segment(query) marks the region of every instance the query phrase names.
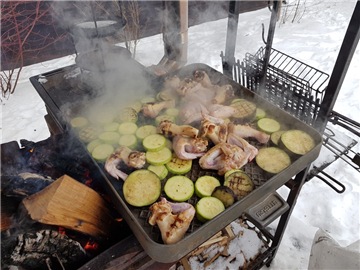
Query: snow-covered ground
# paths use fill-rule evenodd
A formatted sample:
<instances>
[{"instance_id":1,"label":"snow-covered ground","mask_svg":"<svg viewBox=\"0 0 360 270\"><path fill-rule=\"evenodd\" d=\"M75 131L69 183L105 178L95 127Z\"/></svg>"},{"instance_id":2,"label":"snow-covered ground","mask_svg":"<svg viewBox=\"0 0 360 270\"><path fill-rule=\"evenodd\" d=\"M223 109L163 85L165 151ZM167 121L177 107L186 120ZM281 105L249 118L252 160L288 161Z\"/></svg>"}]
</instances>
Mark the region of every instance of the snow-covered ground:
<instances>
[{"instance_id":1,"label":"snow-covered ground","mask_svg":"<svg viewBox=\"0 0 360 270\"><path fill-rule=\"evenodd\" d=\"M271 265L271 269L304 269L308 267L310 252L315 233L319 228L324 230L342 246L347 246L360 239L360 225L359 210L360 196L359 173L344 162L339 159L325 170L346 185L346 191L342 194L337 194L322 182L316 179L306 183L301 192L276 258ZM356 2L357 1L306 1L302 8L307 7L300 20L291 24L291 18L284 23L277 23L273 47L324 72L331 74L335 61ZM1 130L0 143L23 139L38 141L48 138L50 134L43 116L46 112L44 103L30 83L29 77L75 63L75 55L65 57L25 67L21 74L20 80L15 93L1 102ZM189 28L189 38L188 63L204 63L222 72L220 52L225 50L227 18L194 26ZM261 22L267 27L270 19L270 13L268 8L240 15L237 41L236 58L243 59L246 52L255 53L259 47L263 45L261 37ZM360 59L360 54L358 46L345 79L334 109L348 117L356 120L360 112L360 85L359 81ZM148 66L158 63L163 54L163 44L161 34L140 40L138 45L136 57L138 61ZM278 192L284 196L288 192L287 188L281 188ZM356 145L354 150L360 153L360 146ZM356 248L360 251L359 244Z\"/></svg>"}]
</instances>

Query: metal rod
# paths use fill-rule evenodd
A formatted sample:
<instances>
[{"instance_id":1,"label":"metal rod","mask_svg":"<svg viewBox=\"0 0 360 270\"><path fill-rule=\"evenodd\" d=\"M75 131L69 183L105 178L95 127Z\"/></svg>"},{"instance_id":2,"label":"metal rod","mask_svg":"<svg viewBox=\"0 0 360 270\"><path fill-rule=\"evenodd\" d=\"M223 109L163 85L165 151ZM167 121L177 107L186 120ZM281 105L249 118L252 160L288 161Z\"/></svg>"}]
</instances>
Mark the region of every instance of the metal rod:
<instances>
[{"instance_id":1,"label":"metal rod","mask_svg":"<svg viewBox=\"0 0 360 270\"><path fill-rule=\"evenodd\" d=\"M353 13L342 44L332 73L330 77L328 86L321 104L319 114L316 120L315 126L320 132L324 131L329 117L335 104L338 95L352 58L359 40L360 34L360 1L357 1L355 8Z\"/></svg>"},{"instance_id":2,"label":"metal rod","mask_svg":"<svg viewBox=\"0 0 360 270\"><path fill-rule=\"evenodd\" d=\"M279 0L273 1L273 7L271 10L271 16L268 33L265 51L264 58L264 63L262 71L262 76L263 74L260 84L260 92L265 90L266 73L268 68L270 57L271 50L274 36L276 23L278 16L279 1L277 1Z\"/></svg>"},{"instance_id":3,"label":"metal rod","mask_svg":"<svg viewBox=\"0 0 360 270\"><path fill-rule=\"evenodd\" d=\"M227 28L227 32L225 50L225 60L223 63L223 73L227 76L232 77L232 73L233 67L235 63L235 51L237 34L238 24L239 15L237 11L238 11L238 1L230 1L229 4L228 23Z\"/></svg>"}]
</instances>

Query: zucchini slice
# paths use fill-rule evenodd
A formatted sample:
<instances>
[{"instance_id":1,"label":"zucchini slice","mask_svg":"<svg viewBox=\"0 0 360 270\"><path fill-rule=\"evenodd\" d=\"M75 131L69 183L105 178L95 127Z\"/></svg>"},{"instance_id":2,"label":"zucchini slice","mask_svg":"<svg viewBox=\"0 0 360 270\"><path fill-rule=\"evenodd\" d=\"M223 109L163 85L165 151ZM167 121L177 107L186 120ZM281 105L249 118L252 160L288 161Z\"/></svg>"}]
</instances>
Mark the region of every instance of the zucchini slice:
<instances>
[{"instance_id":1,"label":"zucchini slice","mask_svg":"<svg viewBox=\"0 0 360 270\"><path fill-rule=\"evenodd\" d=\"M230 104L230 106L235 108L238 111L232 116L235 118L239 121L243 122L252 121L254 118L256 114L256 105L252 102L249 101L245 99L241 99L237 101Z\"/></svg>"},{"instance_id":2,"label":"zucchini slice","mask_svg":"<svg viewBox=\"0 0 360 270\"><path fill-rule=\"evenodd\" d=\"M172 200L179 202L183 202L186 201L191 198L194 193L194 184L191 179L188 178L184 176L177 175L172 177L167 180L164 187L164 191L167 197L168 197Z\"/></svg>"},{"instance_id":3,"label":"zucchini slice","mask_svg":"<svg viewBox=\"0 0 360 270\"><path fill-rule=\"evenodd\" d=\"M147 169L153 172L158 176L160 180L162 180L166 178L168 174L168 171L166 167L164 166L166 165L149 165Z\"/></svg>"},{"instance_id":4,"label":"zucchini slice","mask_svg":"<svg viewBox=\"0 0 360 270\"><path fill-rule=\"evenodd\" d=\"M152 165L163 165L169 162L172 158L172 154L171 150L165 147L157 151L148 151L145 153L146 159L147 162Z\"/></svg>"},{"instance_id":5,"label":"zucchini slice","mask_svg":"<svg viewBox=\"0 0 360 270\"><path fill-rule=\"evenodd\" d=\"M167 110L166 108L165 114L171 116L177 117L179 114L179 109L175 108L168 108Z\"/></svg>"},{"instance_id":6,"label":"zucchini slice","mask_svg":"<svg viewBox=\"0 0 360 270\"><path fill-rule=\"evenodd\" d=\"M276 146L280 145L279 144L279 142L281 135L286 131L282 130L278 130L280 131L273 132L270 136L270 139L272 143Z\"/></svg>"},{"instance_id":7,"label":"zucchini slice","mask_svg":"<svg viewBox=\"0 0 360 270\"><path fill-rule=\"evenodd\" d=\"M149 205L153 203L160 197L161 191L161 182L158 176L154 173L148 170L144 169L140 169L133 172L129 174L125 181L123 185L123 192L126 202L133 206L140 207Z\"/></svg>"},{"instance_id":8,"label":"zucchini slice","mask_svg":"<svg viewBox=\"0 0 360 270\"><path fill-rule=\"evenodd\" d=\"M119 125L118 132L123 135L130 134L135 134L138 128L137 124L132 122L124 122Z\"/></svg>"},{"instance_id":9,"label":"zucchini slice","mask_svg":"<svg viewBox=\"0 0 360 270\"><path fill-rule=\"evenodd\" d=\"M266 114L265 110L264 110L260 108L256 108L256 112L255 116L256 120L258 120L264 118L265 118Z\"/></svg>"},{"instance_id":10,"label":"zucchini slice","mask_svg":"<svg viewBox=\"0 0 360 270\"><path fill-rule=\"evenodd\" d=\"M105 161L109 155L110 156L114 151L114 147L112 145L108 144L103 144L103 143L98 145L93 149L92 154L91 152L93 158L98 161Z\"/></svg>"},{"instance_id":11,"label":"zucchini slice","mask_svg":"<svg viewBox=\"0 0 360 270\"><path fill-rule=\"evenodd\" d=\"M166 143L166 139L163 135L157 134L153 134L149 135L144 138L142 143L144 148L148 151L158 151L165 147Z\"/></svg>"},{"instance_id":12,"label":"zucchini slice","mask_svg":"<svg viewBox=\"0 0 360 270\"><path fill-rule=\"evenodd\" d=\"M70 123L73 128L82 128L86 126L87 126L88 122L88 121L85 117L79 116L77 117L75 117L70 120Z\"/></svg>"},{"instance_id":13,"label":"zucchini slice","mask_svg":"<svg viewBox=\"0 0 360 270\"><path fill-rule=\"evenodd\" d=\"M271 174L276 174L280 172L290 165L291 164L291 160L289 155L283 150L277 147L270 147L266 148L263 148L259 149L258 154L255 159L258 166L265 171Z\"/></svg>"},{"instance_id":14,"label":"zucchini slice","mask_svg":"<svg viewBox=\"0 0 360 270\"><path fill-rule=\"evenodd\" d=\"M277 131L280 130L281 127L279 122L274 119L265 117L258 120L257 125L260 130L268 134L272 134L272 133Z\"/></svg>"},{"instance_id":15,"label":"zucchini slice","mask_svg":"<svg viewBox=\"0 0 360 270\"><path fill-rule=\"evenodd\" d=\"M118 144L120 138L120 134L118 132L106 131L99 134L98 138L104 142L104 143L113 144Z\"/></svg>"},{"instance_id":16,"label":"zucchini slice","mask_svg":"<svg viewBox=\"0 0 360 270\"><path fill-rule=\"evenodd\" d=\"M87 144L87 149L89 153L93 153L92 152L95 148L97 146L101 144L103 144L103 143L100 139L96 139L91 141Z\"/></svg>"},{"instance_id":17,"label":"zucchini slice","mask_svg":"<svg viewBox=\"0 0 360 270\"><path fill-rule=\"evenodd\" d=\"M168 163L165 164L166 168L173 174L179 175L188 173L191 170L192 166L192 160L184 160L179 158L175 155L173 155L171 159Z\"/></svg>"},{"instance_id":18,"label":"zucchini slice","mask_svg":"<svg viewBox=\"0 0 360 270\"><path fill-rule=\"evenodd\" d=\"M199 221L204 222L210 220L225 210L225 207L221 200L215 197L202 197L197 203L195 207L196 211L196 216Z\"/></svg>"},{"instance_id":19,"label":"zucchini slice","mask_svg":"<svg viewBox=\"0 0 360 270\"><path fill-rule=\"evenodd\" d=\"M233 191L233 190L226 186L220 186L216 187L211 195L213 197L215 197L222 201L226 209L227 208L234 204L237 198L237 197Z\"/></svg>"},{"instance_id":20,"label":"zucchini slice","mask_svg":"<svg viewBox=\"0 0 360 270\"><path fill-rule=\"evenodd\" d=\"M195 183L195 193L198 197L202 198L203 197L211 196L211 195L216 187L220 186L220 181L216 178L212 176L205 175L198 178Z\"/></svg>"},{"instance_id":21,"label":"zucchini slice","mask_svg":"<svg viewBox=\"0 0 360 270\"><path fill-rule=\"evenodd\" d=\"M236 196L237 200L239 200L249 194L254 188L254 184L250 177L244 172L240 171L235 171L227 176L224 181L224 186L228 187L233 191Z\"/></svg>"},{"instance_id":22,"label":"zucchini slice","mask_svg":"<svg viewBox=\"0 0 360 270\"><path fill-rule=\"evenodd\" d=\"M133 134L126 134L121 136L120 137L119 142L118 142L120 146L126 146L132 149L136 147L138 142L136 136Z\"/></svg>"},{"instance_id":23,"label":"zucchini slice","mask_svg":"<svg viewBox=\"0 0 360 270\"><path fill-rule=\"evenodd\" d=\"M110 122L112 123L108 123L103 126L104 131L118 131L119 125L119 123L115 122Z\"/></svg>"},{"instance_id":24,"label":"zucchini slice","mask_svg":"<svg viewBox=\"0 0 360 270\"><path fill-rule=\"evenodd\" d=\"M156 101L155 97L149 96L143 98L139 101L143 104L152 103L156 102Z\"/></svg>"},{"instance_id":25,"label":"zucchini slice","mask_svg":"<svg viewBox=\"0 0 360 270\"><path fill-rule=\"evenodd\" d=\"M138 118L138 114L136 110L134 108L130 107L125 107L120 111L120 115L118 117L118 121L121 122L137 122Z\"/></svg>"},{"instance_id":26,"label":"zucchini slice","mask_svg":"<svg viewBox=\"0 0 360 270\"><path fill-rule=\"evenodd\" d=\"M80 140L84 142L89 142L98 138L98 136L101 131L99 128L92 126L86 126L80 130L78 135Z\"/></svg>"},{"instance_id":27,"label":"zucchini slice","mask_svg":"<svg viewBox=\"0 0 360 270\"><path fill-rule=\"evenodd\" d=\"M307 133L301 130L288 130L281 135L280 141L280 145L285 147L286 149L287 150L296 155L303 155L307 153L312 149L315 147L315 143L312 137Z\"/></svg>"},{"instance_id":28,"label":"zucchini slice","mask_svg":"<svg viewBox=\"0 0 360 270\"><path fill-rule=\"evenodd\" d=\"M239 169L232 169L228 171L224 174L224 179L226 179L231 173L236 172L243 172L243 170Z\"/></svg>"},{"instance_id":29,"label":"zucchini slice","mask_svg":"<svg viewBox=\"0 0 360 270\"><path fill-rule=\"evenodd\" d=\"M145 125L141 126L137 129L135 134L138 139L142 140L149 135L158 133L157 132L157 128L155 126L151 125Z\"/></svg>"}]
</instances>

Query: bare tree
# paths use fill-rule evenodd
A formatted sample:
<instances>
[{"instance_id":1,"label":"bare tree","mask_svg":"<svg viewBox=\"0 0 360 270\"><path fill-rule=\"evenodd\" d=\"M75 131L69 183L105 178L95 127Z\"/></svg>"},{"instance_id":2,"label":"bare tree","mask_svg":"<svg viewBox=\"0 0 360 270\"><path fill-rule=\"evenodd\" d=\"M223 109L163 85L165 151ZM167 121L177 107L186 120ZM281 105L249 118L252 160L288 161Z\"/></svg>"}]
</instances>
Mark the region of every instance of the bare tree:
<instances>
[{"instance_id":1,"label":"bare tree","mask_svg":"<svg viewBox=\"0 0 360 270\"><path fill-rule=\"evenodd\" d=\"M132 0L130 1L119 1L114 1L114 5L116 9L119 13L125 22L126 20L126 25L124 29L124 33L125 45L127 49L131 52L134 58L136 54L136 48L139 41L140 35L141 37L140 16L141 11L137 1Z\"/></svg>"},{"instance_id":2,"label":"bare tree","mask_svg":"<svg viewBox=\"0 0 360 270\"><path fill-rule=\"evenodd\" d=\"M288 0L283 6L283 9L281 17L281 21L284 25L289 19L292 23L296 22L300 22L301 19L305 13L307 9L306 0L296 0L292 1Z\"/></svg>"},{"instance_id":3,"label":"bare tree","mask_svg":"<svg viewBox=\"0 0 360 270\"><path fill-rule=\"evenodd\" d=\"M1 84L1 90L3 98L7 97L15 91L17 84L27 56L37 54L60 39L64 38L64 34L54 36L42 31L39 27L44 27L48 25L53 26L51 6L51 1L1 1Z\"/></svg>"}]
</instances>

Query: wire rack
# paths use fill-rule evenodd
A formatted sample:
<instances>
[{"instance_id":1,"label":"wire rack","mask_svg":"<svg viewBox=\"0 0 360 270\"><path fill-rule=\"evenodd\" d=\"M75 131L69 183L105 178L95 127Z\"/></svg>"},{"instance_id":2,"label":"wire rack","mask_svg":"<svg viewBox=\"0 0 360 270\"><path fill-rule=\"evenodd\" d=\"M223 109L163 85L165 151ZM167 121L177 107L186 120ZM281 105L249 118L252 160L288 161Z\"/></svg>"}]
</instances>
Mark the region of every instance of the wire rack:
<instances>
[{"instance_id":1,"label":"wire rack","mask_svg":"<svg viewBox=\"0 0 360 270\"><path fill-rule=\"evenodd\" d=\"M264 98L308 124L312 125L317 117L326 88L326 82L329 77L329 75L302 62L273 48L271 50L266 76L265 85L260 84L263 76L265 48L261 47L254 55L247 52L243 61L237 60L232 71L234 80L255 92L259 93Z\"/></svg>"},{"instance_id":2,"label":"wire rack","mask_svg":"<svg viewBox=\"0 0 360 270\"><path fill-rule=\"evenodd\" d=\"M231 69L233 80L253 91L261 96L309 125L313 125L319 113L320 108L326 89L329 75L296 59L273 48L271 48L268 64L265 76L263 75L265 60L265 47L260 47L258 51L254 54L247 53L242 61L237 60ZM360 124L338 113L333 111L328 120L328 124L323 135L323 146L329 150L333 157L329 158L320 165L314 164L308 176L308 180L315 176L326 183L337 192L341 193L345 191L345 186L330 175L325 173L324 169L336 160L340 158L346 162L357 171L360 172L360 154L353 151L352 149L358 142L360 135ZM341 127L355 135L357 139L351 139L346 142L334 132L334 125ZM225 55L221 53L223 64L225 63Z\"/></svg>"}]
</instances>

